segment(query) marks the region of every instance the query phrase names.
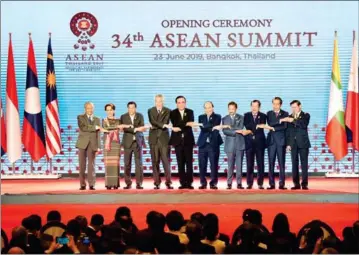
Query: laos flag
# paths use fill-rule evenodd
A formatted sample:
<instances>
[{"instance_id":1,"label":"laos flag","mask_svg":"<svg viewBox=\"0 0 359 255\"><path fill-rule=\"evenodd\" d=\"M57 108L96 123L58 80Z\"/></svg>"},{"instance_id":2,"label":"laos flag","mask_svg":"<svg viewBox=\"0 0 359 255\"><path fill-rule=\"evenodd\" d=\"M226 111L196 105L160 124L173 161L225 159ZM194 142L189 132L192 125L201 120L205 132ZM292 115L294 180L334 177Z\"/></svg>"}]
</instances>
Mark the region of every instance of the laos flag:
<instances>
[{"instance_id":1,"label":"laos flag","mask_svg":"<svg viewBox=\"0 0 359 255\"><path fill-rule=\"evenodd\" d=\"M25 105L23 126L23 130L22 141L25 148L35 162L39 161L42 157L46 155L45 139L44 132L43 121L41 109L40 96L37 73L34 50L32 41L30 36L28 55L27 70L26 86Z\"/></svg>"}]
</instances>

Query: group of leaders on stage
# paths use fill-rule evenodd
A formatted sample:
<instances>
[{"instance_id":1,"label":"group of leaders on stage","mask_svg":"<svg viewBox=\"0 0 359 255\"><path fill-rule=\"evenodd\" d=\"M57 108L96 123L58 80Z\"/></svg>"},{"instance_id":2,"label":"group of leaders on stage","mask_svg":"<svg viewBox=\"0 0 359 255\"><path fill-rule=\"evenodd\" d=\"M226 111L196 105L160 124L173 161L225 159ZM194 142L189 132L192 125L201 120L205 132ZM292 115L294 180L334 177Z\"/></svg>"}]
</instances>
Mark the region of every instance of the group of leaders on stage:
<instances>
[{"instance_id":1,"label":"group of leaders on stage","mask_svg":"<svg viewBox=\"0 0 359 255\"><path fill-rule=\"evenodd\" d=\"M232 188L234 172L236 171L236 179L237 189L243 189L242 182L242 166L245 153L247 166L247 189L251 189L254 181L254 159L257 164L257 183L259 189L264 189L263 185L265 165L264 166L265 149L268 149L269 175L269 189L275 189L275 179L274 174L276 158L279 166L279 189L286 189L285 184L285 157L286 151L290 151L292 161L293 189L308 189L308 159L310 144L308 133L308 127L310 119L309 113L303 112L300 101L294 100L290 104L292 110L291 114L281 109L282 103L281 97L275 97L272 101L273 109L266 114L260 111L261 104L260 100L253 100L250 105L252 110L243 115L237 114L237 104L233 102L228 102L228 115L222 118L220 114L214 113L214 106L212 102L208 101L204 103L205 114L199 115L198 122L194 122L194 112L186 107L186 99L183 95L176 98L177 109L171 110L164 106L164 97L160 95L155 95L155 106L148 110L149 125L145 125L143 115L136 112L137 104L132 101L127 104L128 111L119 118L115 118L115 104L108 104L104 107L108 116L102 120L102 125L99 118L94 116L94 105L90 102L85 103L85 113L78 116L79 135L76 145L78 149L80 174L80 190L86 190L85 172L87 168L89 189L94 190L96 180L94 165L96 154L101 149L100 132L104 133L103 140L104 160L106 173L105 184L107 189L117 189L120 185L119 181L121 145L124 149L124 169L125 189L132 189L131 169L133 153L135 161L135 167L136 189L142 189L143 177L142 148L145 143L143 132L149 129L149 138L154 184L154 189L159 189L161 184L160 167L161 161L164 171L166 188L172 189L170 162L170 146L174 147L177 160L180 185L179 189L193 189L193 150L195 143L192 127L200 127L200 133L197 141L200 176L200 189L206 189L208 185L206 177L208 162L210 166L210 178L209 187L217 190L220 147L223 141L220 131L225 134L224 149L228 159L227 182L227 190ZM299 158L301 163L302 181L299 176ZM263 129L269 130L267 138ZM120 143L120 132L124 133Z\"/></svg>"}]
</instances>

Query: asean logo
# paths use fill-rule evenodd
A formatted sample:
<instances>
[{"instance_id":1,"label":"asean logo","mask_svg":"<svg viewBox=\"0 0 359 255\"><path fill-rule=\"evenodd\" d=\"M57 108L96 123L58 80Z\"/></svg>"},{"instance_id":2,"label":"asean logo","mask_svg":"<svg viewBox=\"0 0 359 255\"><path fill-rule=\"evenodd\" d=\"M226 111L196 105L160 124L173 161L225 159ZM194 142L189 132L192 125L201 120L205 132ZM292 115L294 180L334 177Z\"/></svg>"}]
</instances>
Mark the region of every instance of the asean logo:
<instances>
[{"instance_id":1,"label":"asean logo","mask_svg":"<svg viewBox=\"0 0 359 255\"><path fill-rule=\"evenodd\" d=\"M89 48L94 50L95 46L91 41L90 39L97 31L98 27L98 23L96 18L90 13L85 12L81 12L76 14L72 17L72 18L70 22L70 28L73 34L78 37L78 40L76 44L74 44L74 49L79 49L81 45L81 50L85 51Z\"/></svg>"}]
</instances>

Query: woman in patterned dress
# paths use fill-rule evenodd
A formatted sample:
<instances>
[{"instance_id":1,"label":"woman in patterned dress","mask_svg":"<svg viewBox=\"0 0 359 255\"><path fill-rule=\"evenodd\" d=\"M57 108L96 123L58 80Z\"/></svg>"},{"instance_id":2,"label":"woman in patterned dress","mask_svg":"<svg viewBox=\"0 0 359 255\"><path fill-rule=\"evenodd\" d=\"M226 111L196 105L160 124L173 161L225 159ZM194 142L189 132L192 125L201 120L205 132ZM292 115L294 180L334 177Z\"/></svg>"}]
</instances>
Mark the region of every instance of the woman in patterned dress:
<instances>
[{"instance_id":1,"label":"woman in patterned dress","mask_svg":"<svg viewBox=\"0 0 359 255\"><path fill-rule=\"evenodd\" d=\"M105 109L107 116L102 122L103 128L109 132L104 133L104 152L105 174L105 185L107 189L112 189L110 188L118 189L120 185L119 177L120 169L120 163L121 149L119 132L124 128L129 128L129 125L121 125L120 120L115 118L115 105L111 103L105 105Z\"/></svg>"}]
</instances>

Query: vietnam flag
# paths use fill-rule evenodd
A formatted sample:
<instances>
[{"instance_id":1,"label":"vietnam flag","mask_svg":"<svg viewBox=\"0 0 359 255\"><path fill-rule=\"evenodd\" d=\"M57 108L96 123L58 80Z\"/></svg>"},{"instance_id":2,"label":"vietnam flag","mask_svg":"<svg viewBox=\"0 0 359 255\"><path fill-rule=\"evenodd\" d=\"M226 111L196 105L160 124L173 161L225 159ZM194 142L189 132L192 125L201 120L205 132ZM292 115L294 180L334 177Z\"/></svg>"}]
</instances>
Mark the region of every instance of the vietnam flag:
<instances>
[{"instance_id":1,"label":"vietnam flag","mask_svg":"<svg viewBox=\"0 0 359 255\"><path fill-rule=\"evenodd\" d=\"M330 91L329 105L327 122L326 133L326 142L328 145L336 160L340 160L346 156L348 152L348 148L346 131L345 126L344 113L342 93L342 89L340 73L340 69L338 53L338 48L337 35L335 31L334 47L331 78Z\"/></svg>"},{"instance_id":2,"label":"vietnam flag","mask_svg":"<svg viewBox=\"0 0 359 255\"><path fill-rule=\"evenodd\" d=\"M359 103L358 80L358 55L357 40L354 35L351 64L347 95L347 100L345 116L345 122L348 129L348 142L352 142L352 145L354 149L359 151Z\"/></svg>"},{"instance_id":3,"label":"vietnam flag","mask_svg":"<svg viewBox=\"0 0 359 255\"><path fill-rule=\"evenodd\" d=\"M42 157L46 155L44 130L40 99L40 94L39 90L37 73L34 50L32 41L30 36L28 56L27 70L26 85L26 91L25 106L23 126L23 134L22 139L24 146L29 153L31 157L35 162L39 161Z\"/></svg>"}]
</instances>

